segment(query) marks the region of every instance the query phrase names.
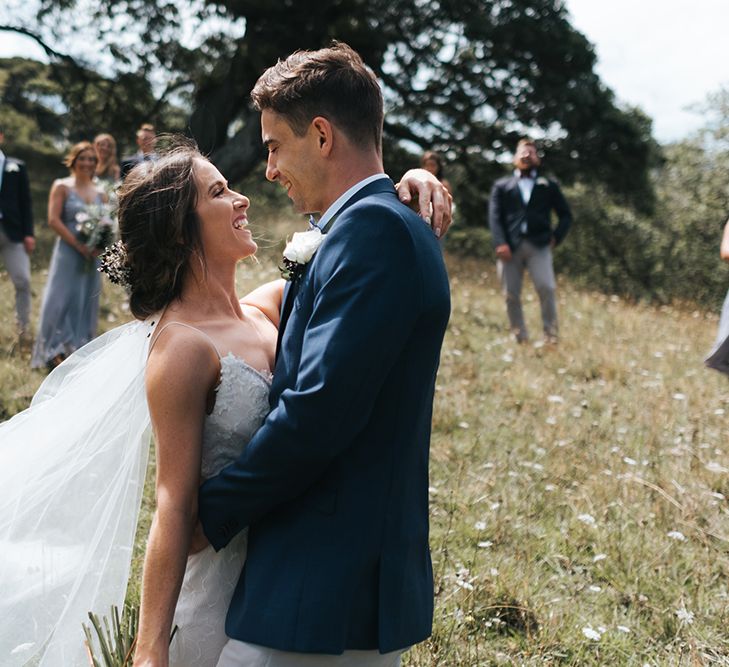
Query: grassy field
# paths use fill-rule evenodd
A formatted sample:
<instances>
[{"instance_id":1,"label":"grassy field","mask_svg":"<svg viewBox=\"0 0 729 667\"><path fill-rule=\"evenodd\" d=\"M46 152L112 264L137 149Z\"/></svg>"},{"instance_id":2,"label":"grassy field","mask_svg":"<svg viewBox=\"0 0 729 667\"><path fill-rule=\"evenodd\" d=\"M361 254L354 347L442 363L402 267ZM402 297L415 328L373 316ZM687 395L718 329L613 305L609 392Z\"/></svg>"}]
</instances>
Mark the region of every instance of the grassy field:
<instances>
[{"instance_id":1,"label":"grassy field","mask_svg":"<svg viewBox=\"0 0 729 667\"><path fill-rule=\"evenodd\" d=\"M431 474L432 551L436 576L436 607L433 637L404 656L404 665L729 665L729 427L729 384L725 378L702 367L701 359L712 341L718 319L713 314L629 304L616 297L576 290L560 282L561 341L558 347L516 346L508 337L504 309L491 264L448 257L454 308L443 352L435 406ZM12 291L7 278L0 278L0 309L6 316L0 329L0 414L6 418L26 405L42 378L12 351ZM261 254L260 265L246 261L240 269L240 291L276 276L277 242L287 230L277 225ZM105 288L100 328L106 329L128 318L120 291ZM135 578L128 597L138 596L137 578L151 502L150 488L135 555ZM533 333L539 333L537 297L528 288L525 305ZM45 276L35 273L36 311Z\"/></svg>"}]
</instances>

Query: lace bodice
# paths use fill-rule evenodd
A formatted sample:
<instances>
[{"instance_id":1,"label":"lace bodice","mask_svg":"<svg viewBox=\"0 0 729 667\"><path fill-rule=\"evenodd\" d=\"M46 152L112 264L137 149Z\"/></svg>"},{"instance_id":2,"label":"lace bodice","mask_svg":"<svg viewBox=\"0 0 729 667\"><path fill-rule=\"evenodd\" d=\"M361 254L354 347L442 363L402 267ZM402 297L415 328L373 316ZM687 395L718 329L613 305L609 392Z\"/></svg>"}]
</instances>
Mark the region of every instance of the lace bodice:
<instances>
[{"instance_id":1,"label":"lace bodice","mask_svg":"<svg viewBox=\"0 0 729 667\"><path fill-rule=\"evenodd\" d=\"M215 475L224 467L234 461L262 423L269 409L268 397L272 375L262 373L254 369L241 359L229 353L220 358L220 383L217 388L215 404L212 413L205 418L203 437L201 477L206 479Z\"/></svg>"}]
</instances>

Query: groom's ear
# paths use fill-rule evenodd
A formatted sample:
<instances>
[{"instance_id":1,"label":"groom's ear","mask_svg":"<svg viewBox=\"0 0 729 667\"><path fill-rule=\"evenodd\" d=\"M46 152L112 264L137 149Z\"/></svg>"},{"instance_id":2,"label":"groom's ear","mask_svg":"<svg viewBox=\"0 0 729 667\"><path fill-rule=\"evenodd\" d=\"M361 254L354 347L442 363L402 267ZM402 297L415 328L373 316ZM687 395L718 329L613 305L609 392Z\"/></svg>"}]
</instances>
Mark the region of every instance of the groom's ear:
<instances>
[{"instance_id":1,"label":"groom's ear","mask_svg":"<svg viewBox=\"0 0 729 667\"><path fill-rule=\"evenodd\" d=\"M321 116L316 116L311 123L311 127L315 134L319 149L323 157L328 157L332 151L334 134L332 125L328 119Z\"/></svg>"}]
</instances>

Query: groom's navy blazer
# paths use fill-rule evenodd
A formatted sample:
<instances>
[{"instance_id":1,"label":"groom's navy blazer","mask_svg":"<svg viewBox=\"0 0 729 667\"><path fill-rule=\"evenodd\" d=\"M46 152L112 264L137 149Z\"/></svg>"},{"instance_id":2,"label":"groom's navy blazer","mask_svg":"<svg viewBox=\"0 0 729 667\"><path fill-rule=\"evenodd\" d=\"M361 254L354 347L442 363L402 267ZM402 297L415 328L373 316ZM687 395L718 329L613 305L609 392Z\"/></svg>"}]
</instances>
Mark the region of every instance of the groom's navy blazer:
<instances>
[{"instance_id":1,"label":"groom's navy blazer","mask_svg":"<svg viewBox=\"0 0 729 667\"><path fill-rule=\"evenodd\" d=\"M448 280L438 242L424 221L398 201L392 182L382 178L367 185L349 200L300 280L285 292L284 314L288 310L271 392L271 413L238 460L200 488L199 513L206 535L217 550L225 546L238 531L250 524L248 558L228 612L225 632L234 639L288 651L338 654L347 649L393 651L421 641L430 634L433 608L432 572L428 541L428 463L432 405L440 350L450 311Z\"/></svg>"}]
</instances>

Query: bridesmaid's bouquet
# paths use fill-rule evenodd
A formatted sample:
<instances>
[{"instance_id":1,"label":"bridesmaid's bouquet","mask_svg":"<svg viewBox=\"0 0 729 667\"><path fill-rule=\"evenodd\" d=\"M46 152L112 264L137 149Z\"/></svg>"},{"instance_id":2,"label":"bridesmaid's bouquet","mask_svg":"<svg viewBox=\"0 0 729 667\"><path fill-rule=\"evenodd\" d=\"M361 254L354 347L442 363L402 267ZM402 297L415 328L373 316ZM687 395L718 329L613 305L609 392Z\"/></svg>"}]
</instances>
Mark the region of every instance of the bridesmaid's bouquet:
<instances>
[{"instance_id":1,"label":"bridesmaid's bouquet","mask_svg":"<svg viewBox=\"0 0 729 667\"><path fill-rule=\"evenodd\" d=\"M88 205L85 209L76 214L76 229L78 239L92 251L102 251L114 241L117 233L117 225L111 205L106 203Z\"/></svg>"}]
</instances>

